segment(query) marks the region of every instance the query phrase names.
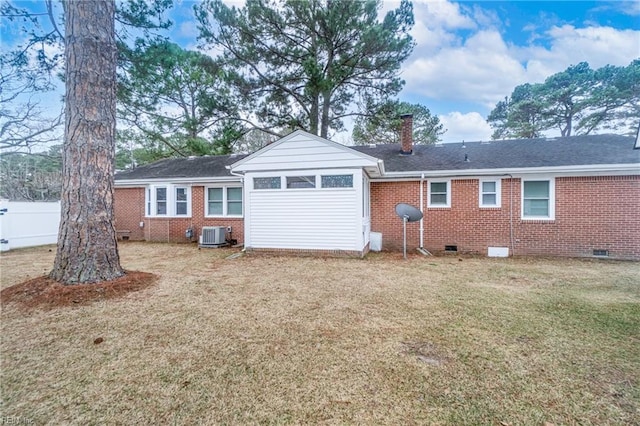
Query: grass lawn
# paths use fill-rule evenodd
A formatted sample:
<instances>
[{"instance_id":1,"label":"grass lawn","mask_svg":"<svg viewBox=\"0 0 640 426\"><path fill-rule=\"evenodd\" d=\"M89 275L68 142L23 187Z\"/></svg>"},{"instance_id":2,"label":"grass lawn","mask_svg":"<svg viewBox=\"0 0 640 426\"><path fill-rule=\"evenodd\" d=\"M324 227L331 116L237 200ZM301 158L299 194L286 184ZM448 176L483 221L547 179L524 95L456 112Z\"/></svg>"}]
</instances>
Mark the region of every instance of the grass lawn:
<instances>
[{"instance_id":1,"label":"grass lawn","mask_svg":"<svg viewBox=\"0 0 640 426\"><path fill-rule=\"evenodd\" d=\"M405 262L399 254L372 254L363 259L330 259L247 256L227 260L230 249L200 250L188 245L125 243L119 249L125 269L152 272L161 276L156 285L118 299L102 300L89 305L27 310L3 302L1 317L1 414L3 421L19 418L38 424L367 424L570 425L640 424L640 269L638 263L588 260L500 259L413 256ZM48 247L13 251L1 254L2 289L45 273L52 267L54 253Z\"/></svg>"}]
</instances>

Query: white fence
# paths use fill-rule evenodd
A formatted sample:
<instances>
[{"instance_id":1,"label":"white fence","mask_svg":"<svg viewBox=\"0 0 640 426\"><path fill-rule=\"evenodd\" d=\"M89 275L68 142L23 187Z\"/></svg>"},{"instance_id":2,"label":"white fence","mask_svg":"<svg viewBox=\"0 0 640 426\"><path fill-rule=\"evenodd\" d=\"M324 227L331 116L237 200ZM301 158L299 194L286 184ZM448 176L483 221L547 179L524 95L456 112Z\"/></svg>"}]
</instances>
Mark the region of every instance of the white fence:
<instances>
[{"instance_id":1,"label":"white fence","mask_svg":"<svg viewBox=\"0 0 640 426\"><path fill-rule=\"evenodd\" d=\"M12 202L0 199L0 251L5 251L16 248L52 244L57 242L58 229L60 220L60 202Z\"/></svg>"}]
</instances>

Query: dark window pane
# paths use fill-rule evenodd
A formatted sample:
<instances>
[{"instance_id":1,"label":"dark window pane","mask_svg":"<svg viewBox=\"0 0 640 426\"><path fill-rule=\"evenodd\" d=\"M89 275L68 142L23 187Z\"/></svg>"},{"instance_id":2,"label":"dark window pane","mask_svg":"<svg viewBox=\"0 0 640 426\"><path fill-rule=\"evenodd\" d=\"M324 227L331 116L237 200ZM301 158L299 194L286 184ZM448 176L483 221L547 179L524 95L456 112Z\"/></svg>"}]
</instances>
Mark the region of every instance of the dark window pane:
<instances>
[{"instance_id":1,"label":"dark window pane","mask_svg":"<svg viewBox=\"0 0 640 426\"><path fill-rule=\"evenodd\" d=\"M321 184L322 188L353 188L353 175L328 175L326 176L321 176Z\"/></svg>"},{"instance_id":2,"label":"dark window pane","mask_svg":"<svg viewBox=\"0 0 640 426\"><path fill-rule=\"evenodd\" d=\"M441 204L442 205L446 205L447 199L446 194L433 194L432 192L431 197L431 205L437 205Z\"/></svg>"},{"instance_id":3,"label":"dark window pane","mask_svg":"<svg viewBox=\"0 0 640 426\"><path fill-rule=\"evenodd\" d=\"M483 194L482 198L483 204L484 205L496 205L496 195L494 194Z\"/></svg>"},{"instance_id":4,"label":"dark window pane","mask_svg":"<svg viewBox=\"0 0 640 426\"><path fill-rule=\"evenodd\" d=\"M431 193L444 193L446 194L447 187L447 183L445 182L432 182L431 185Z\"/></svg>"},{"instance_id":5,"label":"dark window pane","mask_svg":"<svg viewBox=\"0 0 640 426\"><path fill-rule=\"evenodd\" d=\"M524 185L524 198L549 198L549 181L525 181L523 187Z\"/></svg>"},{"instance_id":6,"label":"dark window pane","mask_svg":"<svg viewBox=\"0 0 640 426\"><path fill-rule=\"evenodd\" d=\"M281 177L263 177L257 178L257 176L254 180L254 189L281 189Z\"/></svg>"}]
</instances>

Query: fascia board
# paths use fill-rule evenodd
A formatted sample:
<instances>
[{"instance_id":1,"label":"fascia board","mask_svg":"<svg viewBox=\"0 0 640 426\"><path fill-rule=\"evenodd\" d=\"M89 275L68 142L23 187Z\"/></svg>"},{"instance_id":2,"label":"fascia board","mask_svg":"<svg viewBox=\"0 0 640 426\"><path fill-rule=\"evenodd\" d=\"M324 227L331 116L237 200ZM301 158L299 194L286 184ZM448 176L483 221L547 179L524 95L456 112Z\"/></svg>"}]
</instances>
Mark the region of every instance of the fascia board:
<instances>
[{"instance_id":1,"label":"fascia board","mask_svg":"<svg viewBox=\"0 0 640 426\"><path fill-rule=\"evenodd\" d=\"M129 179L115 180L115 187L136 187L159 183L189 183L193 184L202 183L216 183L237 182L241 182L240 177L230 176L232 177L204 177L190 178L186 177L176 178L164 178L142 179Z\"/></svg>"},{"instance_id":2,"label":"fascia board","mask_svg":"<svg viewBox=\"0 0 640 426\"><path fill-rule=\"evenodd\" d=\"M485 169L448 170L432 171L434 170L399 172L386 172L382 178L377 180L393 180L405 178L418 179L422 176L426 177L455 177L488 176L502 176L511 175L516 176L534 174L552 174L556 176L613 175L640 175L640 163L630 164L614 164L592 165L568 166L546 167L514 168Z\"/></svg>"}]
</instances>

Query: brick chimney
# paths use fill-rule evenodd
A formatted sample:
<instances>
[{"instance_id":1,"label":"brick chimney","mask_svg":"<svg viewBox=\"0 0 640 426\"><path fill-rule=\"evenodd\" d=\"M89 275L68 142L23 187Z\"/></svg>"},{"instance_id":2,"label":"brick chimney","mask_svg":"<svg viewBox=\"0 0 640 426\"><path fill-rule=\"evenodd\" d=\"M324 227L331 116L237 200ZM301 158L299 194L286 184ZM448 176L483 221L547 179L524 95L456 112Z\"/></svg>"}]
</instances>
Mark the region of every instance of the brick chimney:
<instances>
[{"instance_id":1,"label":"brick chimney","mask_svg":"<svg viewBox=\"0 0 640 426\"><path fill-rule=\"evenodd\" d=\"M413 150L413 140L412 136L413 130L413 118L412 114L404 114L400 116L402 121L400 133L400 140L401 148L400 153L403 155L411 155Z\"/></svg>"}]
</instances>

